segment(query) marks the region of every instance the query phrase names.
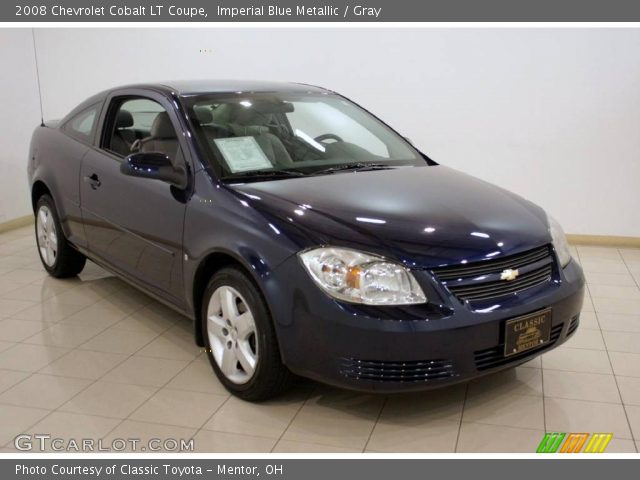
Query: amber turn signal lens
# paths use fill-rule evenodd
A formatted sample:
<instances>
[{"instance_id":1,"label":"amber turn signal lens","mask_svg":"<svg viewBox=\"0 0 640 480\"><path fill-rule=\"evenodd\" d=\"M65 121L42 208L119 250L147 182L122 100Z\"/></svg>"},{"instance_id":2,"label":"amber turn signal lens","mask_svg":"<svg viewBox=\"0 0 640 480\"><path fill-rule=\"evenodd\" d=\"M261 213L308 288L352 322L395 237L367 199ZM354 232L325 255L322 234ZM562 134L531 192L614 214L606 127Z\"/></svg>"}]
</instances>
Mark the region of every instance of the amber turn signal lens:
<instances>
[{"instance_id":1,"label":"amber turn signal lens","mask_svg":"<svg viewBox=\"0 0 640 480\"><path fill-rule=\"evenodd\" d=\"M348 286L352 288L359 289L360 287L360 282L362 270L359 266L352 266L348 268L346 278L346 282Z\"/></svg>"}]
</instances>

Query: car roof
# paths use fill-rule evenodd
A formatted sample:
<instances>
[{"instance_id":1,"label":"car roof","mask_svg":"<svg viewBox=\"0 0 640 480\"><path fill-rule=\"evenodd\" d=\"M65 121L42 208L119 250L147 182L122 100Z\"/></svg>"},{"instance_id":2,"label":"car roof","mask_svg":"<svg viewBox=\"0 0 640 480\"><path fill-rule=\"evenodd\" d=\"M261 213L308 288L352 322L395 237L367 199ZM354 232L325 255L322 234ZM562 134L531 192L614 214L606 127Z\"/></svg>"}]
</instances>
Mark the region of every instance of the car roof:
<instances>
[{"instance_id":1,"label":"car roof","mask_svg":"<svg viewBox=\"0 0 640 480\"><path fill-rule=\"evenodd\" d=\"M320 87L298 83L288 82L262 81L238 80L181 80L177 81L161 82L147 86L166 87L181 96L212 93L230 93L234 92L241 93L273 93L277 92L282 93L328 93L328 90Z\"/></svg>"}]
</instances>

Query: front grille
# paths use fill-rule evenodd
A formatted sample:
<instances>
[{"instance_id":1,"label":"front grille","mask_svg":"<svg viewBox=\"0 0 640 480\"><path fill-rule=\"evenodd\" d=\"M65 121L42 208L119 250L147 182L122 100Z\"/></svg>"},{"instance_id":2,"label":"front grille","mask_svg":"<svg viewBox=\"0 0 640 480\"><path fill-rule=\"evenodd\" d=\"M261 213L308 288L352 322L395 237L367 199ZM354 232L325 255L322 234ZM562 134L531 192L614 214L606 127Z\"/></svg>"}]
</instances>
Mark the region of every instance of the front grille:
<instances>
[{"instance_id":1,"label":"front grille","mask_svg":"<svg viewBox=\"0 0 640 480\"><path fill-rule=\"evenodd\" d=\"M532 354L548 348L555 344L561 335L564 323L551 327L550 337L550 341L546 344L540 347L520 354L507 357L504 356L504 344L500 344L494 347L474 352L475 363L477 370L481 371L496 367L515 361L522 359Z\"/></svg>"},{"instance_id":2,"label":"front grille","mask_svg":"<svg viewBox=\"0 0 640 480\"><path fill-rule=\"evenodd\" d=\"M380 382L422 383L437 380L441 380L457 376L452 361L442 359L418 361L375 361L350 358L343 358L340 365L340 373L348 378Z\"/></svg>"},{"instance_id":3,"label":"front grille","mask_svg":"<svg viewBox=\"0 0 640 480\"><path fill-rule=\"evenodd\" d=\"M463 301L476 301L489 299L517 292L531 288L547 282L551 279L552 269L552 265L547 265L543 267L521 275L515 280L509 282L502 280L466 286L460 285L453 285L448 288L456 297Z\"/></svg>"},{"instance_id":4,"label":"front grille","mask_svg":"<svg viewBox=\"0 0 640 480\"><path fill-rule=\"evenodd\" d=\"M494 260L488 260L466 265L459 265L433 269L434 274L448 289L457 298L463 302L484 301L520 292L547 283L552 279L553 271L553 256L549 246L543 246L526 252ZM516 279L509 281L500 278L502 272L507 269L518 270L519 274Z\"/></svg>"}]
</instances>

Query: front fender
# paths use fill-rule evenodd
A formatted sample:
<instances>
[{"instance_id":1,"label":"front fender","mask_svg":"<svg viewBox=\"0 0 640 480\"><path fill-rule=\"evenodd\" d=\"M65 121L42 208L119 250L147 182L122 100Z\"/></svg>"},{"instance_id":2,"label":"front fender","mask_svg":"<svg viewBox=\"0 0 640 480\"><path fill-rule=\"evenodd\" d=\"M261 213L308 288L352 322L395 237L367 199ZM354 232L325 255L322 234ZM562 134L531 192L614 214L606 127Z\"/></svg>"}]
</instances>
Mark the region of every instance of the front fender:
<instances>
[{"instance_id":1,"label":"front fender","mask_svg":"<svg viewBox=\"0 0 640 480\"><path fill-rule=\"evenodd\" d=\"M204 169L195 175L195 192L189 203L185 217L183 238L184 252L183 272L185 281L185 294L190 310L195 313L199 306L194 304L194 291L196 287L198 272L207 259L217 255L231 259L242 266L264 293L264 286L272 271L287 258L296 253L300 249L288 235L244 200L217 183Z\"/></svg>"}]
</instances>

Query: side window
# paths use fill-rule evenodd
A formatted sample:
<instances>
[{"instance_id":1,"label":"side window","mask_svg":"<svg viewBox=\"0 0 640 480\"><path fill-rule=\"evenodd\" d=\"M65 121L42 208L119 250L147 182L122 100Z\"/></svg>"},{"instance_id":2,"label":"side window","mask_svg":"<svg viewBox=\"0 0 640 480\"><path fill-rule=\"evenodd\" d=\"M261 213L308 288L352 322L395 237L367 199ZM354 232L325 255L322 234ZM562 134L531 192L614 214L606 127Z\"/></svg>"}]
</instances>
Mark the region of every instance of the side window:
<instances>
[{"instance_id":1,"label":"side window","mask_svg":"<svg viewBox=\"0 0 640 480\"><path fill-rule=\"evenodd\" d=\"M167 112L158 102L145 98L126 98L113 101L106 127L108 133L104 138L103 148L122 157L139 152L157 152L165 154L173 160L178 158L179 145L174 127Z\"/></svg>"},{"instance_id":2,"label":"side window","mask_svg":"<svg viewBox=\"0 0 640 480\"><path fill-rule=\"evenodd\" d=\"M80 112L73 117L63 126L63 130L73 137L81 141L90 142L92 138L100 104L96 104Z\"/></svg>"}]
</instances>

